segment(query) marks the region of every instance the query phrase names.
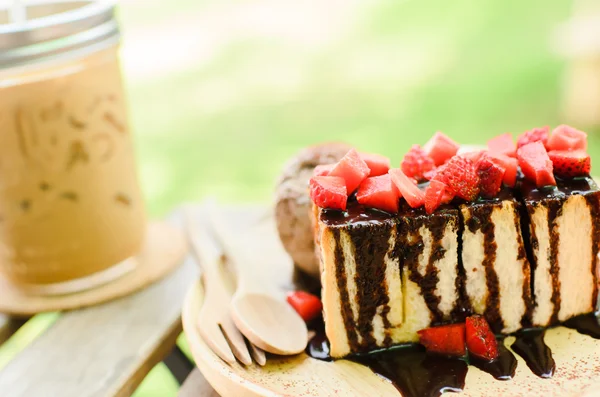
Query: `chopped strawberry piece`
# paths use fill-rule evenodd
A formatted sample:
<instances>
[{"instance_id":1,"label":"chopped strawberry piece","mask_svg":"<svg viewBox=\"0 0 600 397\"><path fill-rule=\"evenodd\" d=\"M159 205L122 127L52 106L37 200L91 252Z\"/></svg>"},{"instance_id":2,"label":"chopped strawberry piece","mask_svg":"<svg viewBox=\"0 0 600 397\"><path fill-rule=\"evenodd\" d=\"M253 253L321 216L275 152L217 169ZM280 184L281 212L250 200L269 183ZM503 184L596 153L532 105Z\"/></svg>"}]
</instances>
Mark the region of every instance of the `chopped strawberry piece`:
<instances>
[{"instance_id":1,"label":"chopped strawberry piece","mask_svg":"<svg viewBox=\"0 0 600 397\"><path fill-rule=\"evenodd\" d=\"M424 173L423 175L423 179L426 180L433 180L435 176L437 173L438 168L435 168L431 170Z\"/></svg>"},{"instance_id":2,"label":"chopped strawberry piece","mask_svg":"<svg viewBox=\"0 0 600 397\"><path fill-rule=\"evenodd\" d=\"M347 199L346 187L344 179L340 177L330 176L317 176L310 179L310 196L312 200L318 207L325 208L344 210L346 209Z\"/></svg>"},{"instance_id":3,"label":"chopped strawberry piece","mask_svg":"<svg viewBox=\"0 0 600 397\"><path fill-rule=\"evenodd\" d=\"M436 180L432 180L425 191L425 209L427 214L431 214L442 204L442 200L446 192L447 186L442 182Z\"/></svg>"},{"instance_id":4,"label":"chopped strawberry piece","mask_svg":"<svg viewBox=\"0 0 600 397\"><path fill-rule=\"evenodd\" d=\"M509 187L514 187L516 183L518 167L518 159L510 157L500 154L487 154L491 160L497 164L505 169L503 180L504 184Z\"/></svg>"},{"instance_id":5,"label":"chopped strawberry piece","mask_svg":"<svg viewBox=\"0 0 600 397\"><path fill-rule=\"evenodd\" d=\"M482 150L475 150L477 151L473 151L465 152L458 155L465 158L471 160L475 165L477 162L486 151Z\"/></svg>"},{"instance_id":6,"label":"chopped strawberry piece","mask_svg":"<svg viewBox=\"0 0 600 397\"><path fill-rule=\"evenodd\" d=\"M548 185L557 185L553 173L553 165L544 146L541 141L538 141L528 144L519 148L517 152L518 162L521 169L525 177L530 180L535 182L537 187L542 187Z\"/></svg>"},{"instance_id":7,"label":"chopped strawberry piece","mask_svg":"<svg viewBox=\"0 0 600 397\"><path fill-rule=\"evenodd\" d=\"M330 171L332 170L335 164L327 164L325 165L318 165L314 168L313 172L313 176L328 176Z\"/></svg>"},{"instance_id":8,"label":"chopped strawberry piece","mask_svg":"<svg viewBox=\"0 0 600 397\"><path fill-rule=\"evenodd\" d=\"M386 174L389 170L391 166L390 159L382 155L373 153L362 153L361 151L360 156L370 169L369 177L378 176Z\"/></svg>"},{"instance_id":9,"label":"chopped strawberry piece","mask_svg":"<svg viewBox=\"0 0 600 397\"><path fill-rule=\"evenodd\" d=\"M302 291L292 291L287 294L287 301L304 320L306 322L308 322L319 316L322 310L322 303L318 297L306 292Z\"/></svg>"},{"instance_id":10,"label":"chopped strawberry piece","mask_svg":"<svg viewBox=\"0 0 600 397\"><path fill-rule=\"evenodd\" d=\"M568 178L580 176L589 175L591 168L591 162L590 155L583 150L569 150L559 151L557 150L548 152L549 157L552 162L554 172L558 177Z\"/></svg>"},{"instance_id":11,"label":"chopped strawberry piece","mask_svg":"<svg viewBox=\"0 0 600 397\"><path fill-rule=\"evenodd\" d=\"M370 170L366 163L362 159L359 154L355 149L351 149L333 168L329 173L329 176L333 176L342 177L345 181L348 195L352 194L364 179L366 179L370 173Z\"/></svg>"},{"instance_id":12,"label":"chopped strawberry piece","mask_svg":"<svg viewBox=\"0 0 600 397\"><path fill-rule=\"evenodd\" d=\"M447 204L451 202L454 198L455 197L453 193L446 187L446 188L443 195L442 194L441 204Z\"/></svg>"},{"instance_id":13,"label":"chopped strawberry piece","mask_svg":"<svg viewBox=\"0 0 600 397\"><path fill-rule=\"evenodd\" d=\"M516 150L517 148L511 133L506 133L497 136L489 140L487 144L490 153L499 154L505 155L511 157L516 157Z\"/></svg>"},{"instance_id":14,"label":"chopped strawberry piece","mask_svg":"<svg viewBox=\"0 0 600 397\"><path fill-rule=\"evenodd\" d=\"M537 142L539 141L545 146L548 140L550 129L548 125L543 127L535 128L531 130L525 132L518 137L517 142L517 149L530 143Z\"/></svg>"},{"instance_id":15,"label":"chopped strawberry piece","mask_svg":"<svg viewBox=\"0 0 600 397\"><path fill-rule=\"evenodd\" d=\"M477 170L480 181L480 193L483 197L492 198L498 194L501 188L505 172L505 169L500 165L493 161L489 155L484 154L477 163Z\"/></svg>"},{"instance_id":16,"label":"chopped strawberry piece","mask_svg":"<svg viewBox=\"0 0 600 397\"><path fill-rule=\"evenodd\" d=\"M553 130L551 135L547 142L546 146L550 152L550 150L576 150L580 149L585 150L587 149L587 133L578 130L568 125L560 125Z\"/></svg>"},{"instance_id":17,"label":"chopped strawberry piece","mask_svg":"<svg viewBox=\"0 0 600 397\"><path fill-rule=\"evenodd\" d=\"M423 191L419 189L414 180L410 178L403 173L401 169L398 168L394 169L390 169L389 173L391 177L392 181L398 188L402 197L404 197L408 204L412 208L417 208L423 206L425 201L425 195Z\"/></svg>"},{"instance_id":18,"label":"chopped strawberry piece","mask_svg":"<svg viewBox=\"0 0 600 397\"><path fill-rule=\"evenodd\" d=\"M479 193L479 177L475 166L470 160L456 155L440 168L434 180L438 180L446 184L451 192L457 196L466 200L471 201L475 200Z\"/></svg>"},{"instance_id":19,"label":"chopped strawberry piece","mask_svg":"<svg viewBox=\"0 0 600 397\"><path fill-rule=\"evenodd\" d=\"M389 174L374 177L370 177L364 180L359 187L356 196L358 202L366 206L376 208L393 213L397 213L399 204L400 192L394 183L392 183L391 178Z\"/></svg>"},{"instance_id":20,"label":"chopped strawberry piece","mask_svg":"<svg viewBox=\"0 0 600 397\"><path fill-rule=\"evenodd\" d=\"M451 324L448 325L433 327L421 330L417 332L419 336L421 345L424 345L427 351L433 353L451 356L456 356L460 357L466 355L465 343L466 345L465 324Z\"/></svg>"},{"instance_id":21,"label":"chopped strawberry piece","mask_svg":"<svg viewBox=\"0 0 600 397\"><path fill-rule=\"evenodd\" d=\"M422 180L425 179L425 174L433 170L435 166L433 159L418 145L413 145L402 161L401 168L405 175L418 180Z\"/></svg>"},{"instance_id":22,"label":"chopped strawberry piece","mask_svg":"<svg viewBox=\"0 0 600 397\"><path fill-rule=\"evenodd\" d=\"M423 150L432 158L436 166L442 165L456 154L459 149L460 145L444 134L440 132L436 132L432 138L423 146Z\"/></svg>"},{"instance_id":23,"label":"chopped strawberry piece","mask_svg":"<svg viewBox=\"0 0 600 397\"><path fill-rule=\"evenodd\" d=\"M482 316L474 315L467 318L465 326L466 334L466 342L469 353L486 360L493 361L499 356L497 341L486 320Z\"/></svg>"}]
</instances>

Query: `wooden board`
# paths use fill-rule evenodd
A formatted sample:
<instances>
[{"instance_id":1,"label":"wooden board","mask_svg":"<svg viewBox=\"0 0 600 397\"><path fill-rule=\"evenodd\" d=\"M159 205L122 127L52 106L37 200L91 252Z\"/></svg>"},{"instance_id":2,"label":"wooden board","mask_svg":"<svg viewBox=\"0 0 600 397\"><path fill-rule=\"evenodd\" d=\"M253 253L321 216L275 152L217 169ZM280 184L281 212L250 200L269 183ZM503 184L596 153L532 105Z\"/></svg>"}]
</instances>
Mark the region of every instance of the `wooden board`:
<instances>
[{"instance_id":1,"label":"wooden board","mask_svg":"<svg viewBox=\"0 0 600 397\"><path fill-rule=\"evenodd\" d=\"M113 281L95 288L65 295L32 295L15 288L5 280L0 280L0 312L7 313L18 316L27 316L42 312L69 310L101 303L124 296L139 290L160 279L178 267L187 251L187 241L182 231L164 222L153 222L149 224L145 243L140 254L136 256L136 266L132 271Z\"/></svg>"},{"instance_id":2,"label":"wooden board","mask_svg":"<svg viewBox=\"0 0 600 397\"><path fill-rule=\"evenodd\" d=\"M48 396L75 397L89 396L98 397L130 396L151 369L171 351L181 330L181 307L186 292L198 276L197 265L190 255L177 270L158 282L135 294L101 305L65 313L42 335L29 345L0 372L0 395L13 397Z\"/></svg>"},{"instance_id":3,"label":"wooden board","mask_svg":"<svg viewBox=\"0 0 600 397\"><path fill-rule=\"evenodd\" d=\"M202 285L197 281L186 298L183 311L183 324L196 364L215 390L224 397L261 396L369 396L396 397L400 394L392 385L374 374L366 367L344 360L331 363L315 360L303 354L286 358L269 358L266 367L253 366L247 367L237 364L229 366L212 353L196 331L197 318L202 302ZM534 396L547 395L566 396L597 395L600 384L600 342L569 329L560 327L546 332L546 342L552 350L557 367L555 376L551 379L542 379L532 374L522 359L518 358L518 366L515 378L509 381L496 381L489 375L473 367L469 368L464 396ZM237 231L236 238L238 244L245 244L262 258L254 271L265 276L263 280L282 286L291 285L292 264L280 245L273 222L255 219L246 226L240 225L240 217L232 213L228 218ZM506 338L506 345L510 345L515 338Z\"/></svg>"}]
</instances>

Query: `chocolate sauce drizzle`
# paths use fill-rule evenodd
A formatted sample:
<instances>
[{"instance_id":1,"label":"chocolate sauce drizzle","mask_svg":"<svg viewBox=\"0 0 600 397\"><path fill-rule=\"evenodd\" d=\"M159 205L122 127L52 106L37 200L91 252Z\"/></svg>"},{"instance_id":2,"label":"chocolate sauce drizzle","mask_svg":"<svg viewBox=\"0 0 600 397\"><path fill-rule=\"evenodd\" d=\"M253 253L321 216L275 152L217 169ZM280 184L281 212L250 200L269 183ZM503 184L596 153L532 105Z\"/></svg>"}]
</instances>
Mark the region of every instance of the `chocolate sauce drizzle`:
<instances>
[{"instance_id":1,"label":"chocolate sauce drizzle","mask_svg":"<svg viewBox=\"0 0 600 397\"><path fill-rule=\"evenodd\" d=\"M514 351L524 359L527 365L532 371L536 375L543 378L551 378L554 373L555 365L551 350L544 342L543 338L545 333L545 329L535 328L533 329L525 330L518 332L516 340L511 346Z\"/></svg>"},{"instance_id":2,"label":"chocolate sauce drizzle","mask_svg":"<svg viewBox=\"0 0 600 397\"><path fill-rule=\"evenodd\" d=\"M549 246L550 246L548 259L550 264L550 273L552 276L552 290L551 301L553 304L553 311L550 319L550 323L553 324L558 322L558 315L561 306L560 285L561 287L559 274L560 268L558 264L558 249L559 239L558 226L556 221L562 212L562 203L558 200L549 200L547 204L548 212L547 218L549 234Z\"/></svg>"},{"instance_id":3,"label":"chocolate sauce drizzle","mask_svg":"<svg viewBox=\"0 0 600 397\"><path fill-rule=\"evenodd\" d=\"M498 347L499 355L497 359L492 362L472 356L469 357L469 363L484 372L489 374L498 380L509 380L513 378L515 374L517 366L517 360L510 350L507 349L504 345L504 338L498 339Z\"/></svg>"},{"instance_id":4,"label":"chocolate sauce drizzle","mask_svg":"<svg viewBox=\"0 0 600 397\"><path fill-rule=\"evenodd\" d=\"M592 225L592 250L591 254L592 262L592 269L591 269L594 282L594 285L598 285L598 257L600 246L600 195L589 194L584 196L591 215ZM595 288L592 300L592 305L598 301L598 288Z\"/></svg>"},{"instance_id":5,"label":"chocolate sauce drizzle","mask_svg":"<svg viewBox=\"0 0 600 397\"><path fill-rule=\"evenodd\" d=\"M489 362L470 356L466 358L452 358L426 353L421 345L407 344L365 354L350 356L348 360L367 366L376 374L386 379L405 397L438 396L447 391L460 391L464 389L469 364L489 374L496 379L506 381L514 377L518 363L512 352L504 346L504 336L498 340L499 356L496 360ZM512 350L522 357L533 373L543 378L551 378L556 366L551 350L544 342L545 329L533 328L517 332L515 341L511 346ZM592 313L575 317L567 321L563 325L600 340L600 324L597 317ZM319 323L316 336L307 345L306 352L310 357L324 361L333 361L329 354L329 343L324 333L322 325Z\"/></svg>"},{"instance_id":6,"label":"chocolate sauce drizzle","mask_svg":"<svg viewBox=\"0 0 600 397\"><path fill-rule=\"evenodd\" d=\"M497 244L495 238L495 226L491 220L491 214L496 206L493 205L475 205L470 208L470 216L466 223L466 225L471 233L475 233L480 230L484 238L483 244L484 250L484 256L482 264L485 270L486 282L488 293L486 304L486 312L485 316L492 329L497 332L504 328L503 320L500 313L500 290L498 277L494 267L496 256Z\"/></svg>"},{"instance_id":7,"label":"chocolate sauce drizzle","mask_svg":"<svg viewBox=\"0 0 600 397\"><path fill-rule=\"evenodd\" d=\"M335 241L335 247L334 251L336 268L336 274L337 286L340 296L341 302L349 303L350 301L347 285L347 279L344 266L345 260L343 249L341 245L340 234L341 233L339 229L332 229L333 236ZM349 304L341 304L341 312L350 348L354 351L359 350L358 338L356 332L354 332L354 322L352 310Z\"/></svg>"},{"instance_id":8,"label":"chocolate sauce drizzle","mask_svg":"<svg viewBox=\"0 0 600 397\"><path fill-rule=\"evenodd\" d=\"M369 367L373 372L390 381L395 388L405 397L436 397L446 392L459 392L463 390L468 369L468 364L464 360L446 357L428 355L421 346L411 345L392 349L362 356L351 357L350 360Z\"/></svg>"},{"instance_id":9,"label":"chocolate sauce drizzle","mask_svg":"<svg viewBox=\"0 0 600 397\"><path fill-rule=\"evenodd\" d=\"M360 351L367 351L379 348L373 335L373 319L376 315L378 308L382 309L380 314L384 325L384 329L388 330L391 326L387 316L390 310L389 304L389 297L385 275L384 258L389 248L389 241L394 224L385 223L376 227L368 226L368 230L351 226L347 230L353 245L356 268L354 281L357 289L356 299L359 310L355 325L356 330L361 336ZM390 335L385 336L384 346L390 346L392 342Z\"/></svg>"},{"instance_id":10,"label":"chocolate sauce drizzle","mask_svg":"<svg viewBox=\"0 0 600 397\"><path fill-rule=\"evenodd\" d=\"M504 346L502 338L499 342L499 357L495 360L490 362L472 357L457 358L428 354L422 346L415 344L406 344L370 353L351 356L346 358L367 367L376 374L388 380L404 397L439 396L446 391L461 392L464 388L469 363L499 380L509 380L514 376L517 365L517 361L513 354ZM327 362L333 361L329 354L329 344L323 331L319 330L316 335L309 343L305 351L310 357Z\"/></svg>"},{"instance_id":11,"label":"chocolate sauce drizzle","mask_svg":"<svg viewBox=\"0 0 600 397\"><path fill-rule=\"evenodd\" d=\"M401 266L408 270L408 279L418 285L425 302L431 315L431 321L434 323L441 322L443 315L439 308L440 298L434 292L438 279L437 271L429 272L427 267L425 275L421 274L418 269L419 261L419 257L423 254L424 248L424 242L419 230L423 224L422 220L418 218L404 218L399 222L395 247L393 251L395 258L401 258Z\"/></svg>"}]
</instances>

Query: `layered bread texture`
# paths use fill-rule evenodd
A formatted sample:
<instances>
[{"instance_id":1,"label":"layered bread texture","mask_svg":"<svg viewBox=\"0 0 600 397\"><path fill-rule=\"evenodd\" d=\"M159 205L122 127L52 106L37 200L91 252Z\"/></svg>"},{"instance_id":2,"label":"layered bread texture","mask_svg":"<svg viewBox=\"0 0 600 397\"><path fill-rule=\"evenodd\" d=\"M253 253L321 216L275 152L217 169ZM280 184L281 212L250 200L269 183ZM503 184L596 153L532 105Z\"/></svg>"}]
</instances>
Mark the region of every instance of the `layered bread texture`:
<instances>
[{"instance_id":1,"label":"layered bread texture","mask_svg":"<svg viewBox=\"0 0 600 397\"><path fill-rule=\"evenodd\" d=\"M356 203L350 203L346 213L316 208L316 239L321 265L322 297L326 330L330 343L330 354L334 357L342 357L351 353L364 352L404 342L414 342L418 340L417 331L433 324L453 321L455 312L459 306L459 293L457 289L459 275L457 262L459 218L457 209L444 209L427 216L424 211L405 208L397 216L363 207Z\"/></svg>"},{"instance_id":2,"label":"layered bread texture","mask_svg":"<svg viewBox=\"0 0 600 397\"><path fill-rule=\"evenodd\" d=\"M566 182L558 180L556 189L537 188L528 183L523 183L520 188L527 213L528 224L527 231L529 242L530 255L532 259L533 291L535 298L535 304L532 315L532 324L536 326L545 326L565 321L572 317L594 311L596 307L598 290L597 275L598 246L600 238L600 191L591 178L580 178Z\"/></svg>"},{"instance_id":3,"label":"layered bread texture","mask_svg":"<svg viewBox=\"0 0 600 397\"><path fill-rule=\"evenodd\" d=\"M495 331L508 334L525 327L551 325L594 310L597 297L596 265L600 235L600 190L590 178L580 178L547 190L530 188L524 183L514 190L505 189L496 198L472 203L445 205L429 216L421 209L402 208L397 215L367 208L351 200L345 212L314 207L313 218L317 255L320 261L325 326L332 357L342 357L355 353L362 353L402 343L418 341L417 331L435 325L463 321L466 316L473 313L484 315Z\"/></svg>"}]
</instances>

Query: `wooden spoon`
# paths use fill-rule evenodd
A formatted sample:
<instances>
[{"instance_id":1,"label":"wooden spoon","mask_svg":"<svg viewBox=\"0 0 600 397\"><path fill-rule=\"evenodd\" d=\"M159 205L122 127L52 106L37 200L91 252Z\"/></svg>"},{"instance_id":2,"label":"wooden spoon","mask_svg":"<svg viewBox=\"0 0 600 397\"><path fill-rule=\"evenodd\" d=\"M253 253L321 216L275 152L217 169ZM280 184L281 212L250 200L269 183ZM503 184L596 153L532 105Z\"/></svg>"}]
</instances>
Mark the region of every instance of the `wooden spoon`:
<instances>
[{"instance_id":1,"label":"wooden spoon","mask_svg":"<svg viewBox=\"0 0 600 397\"><path fill-rule=\"evenodd\" d=\"M215 234L224 250L226 256L230 258L236 269L237 277L237 289L232 299L230 306L231 317L238 328L251 343L268 352L280 355L292 355L300 353L307 347L308 333L305 322L283 298L282 293L270 284L267 276L262 276L255 271L261 267L252 265L261 258L261 252L254 252L253 247L242 244L245 240L242 233L234 235L213 207L211 217Z\"/></svg>"}]
</instances>

